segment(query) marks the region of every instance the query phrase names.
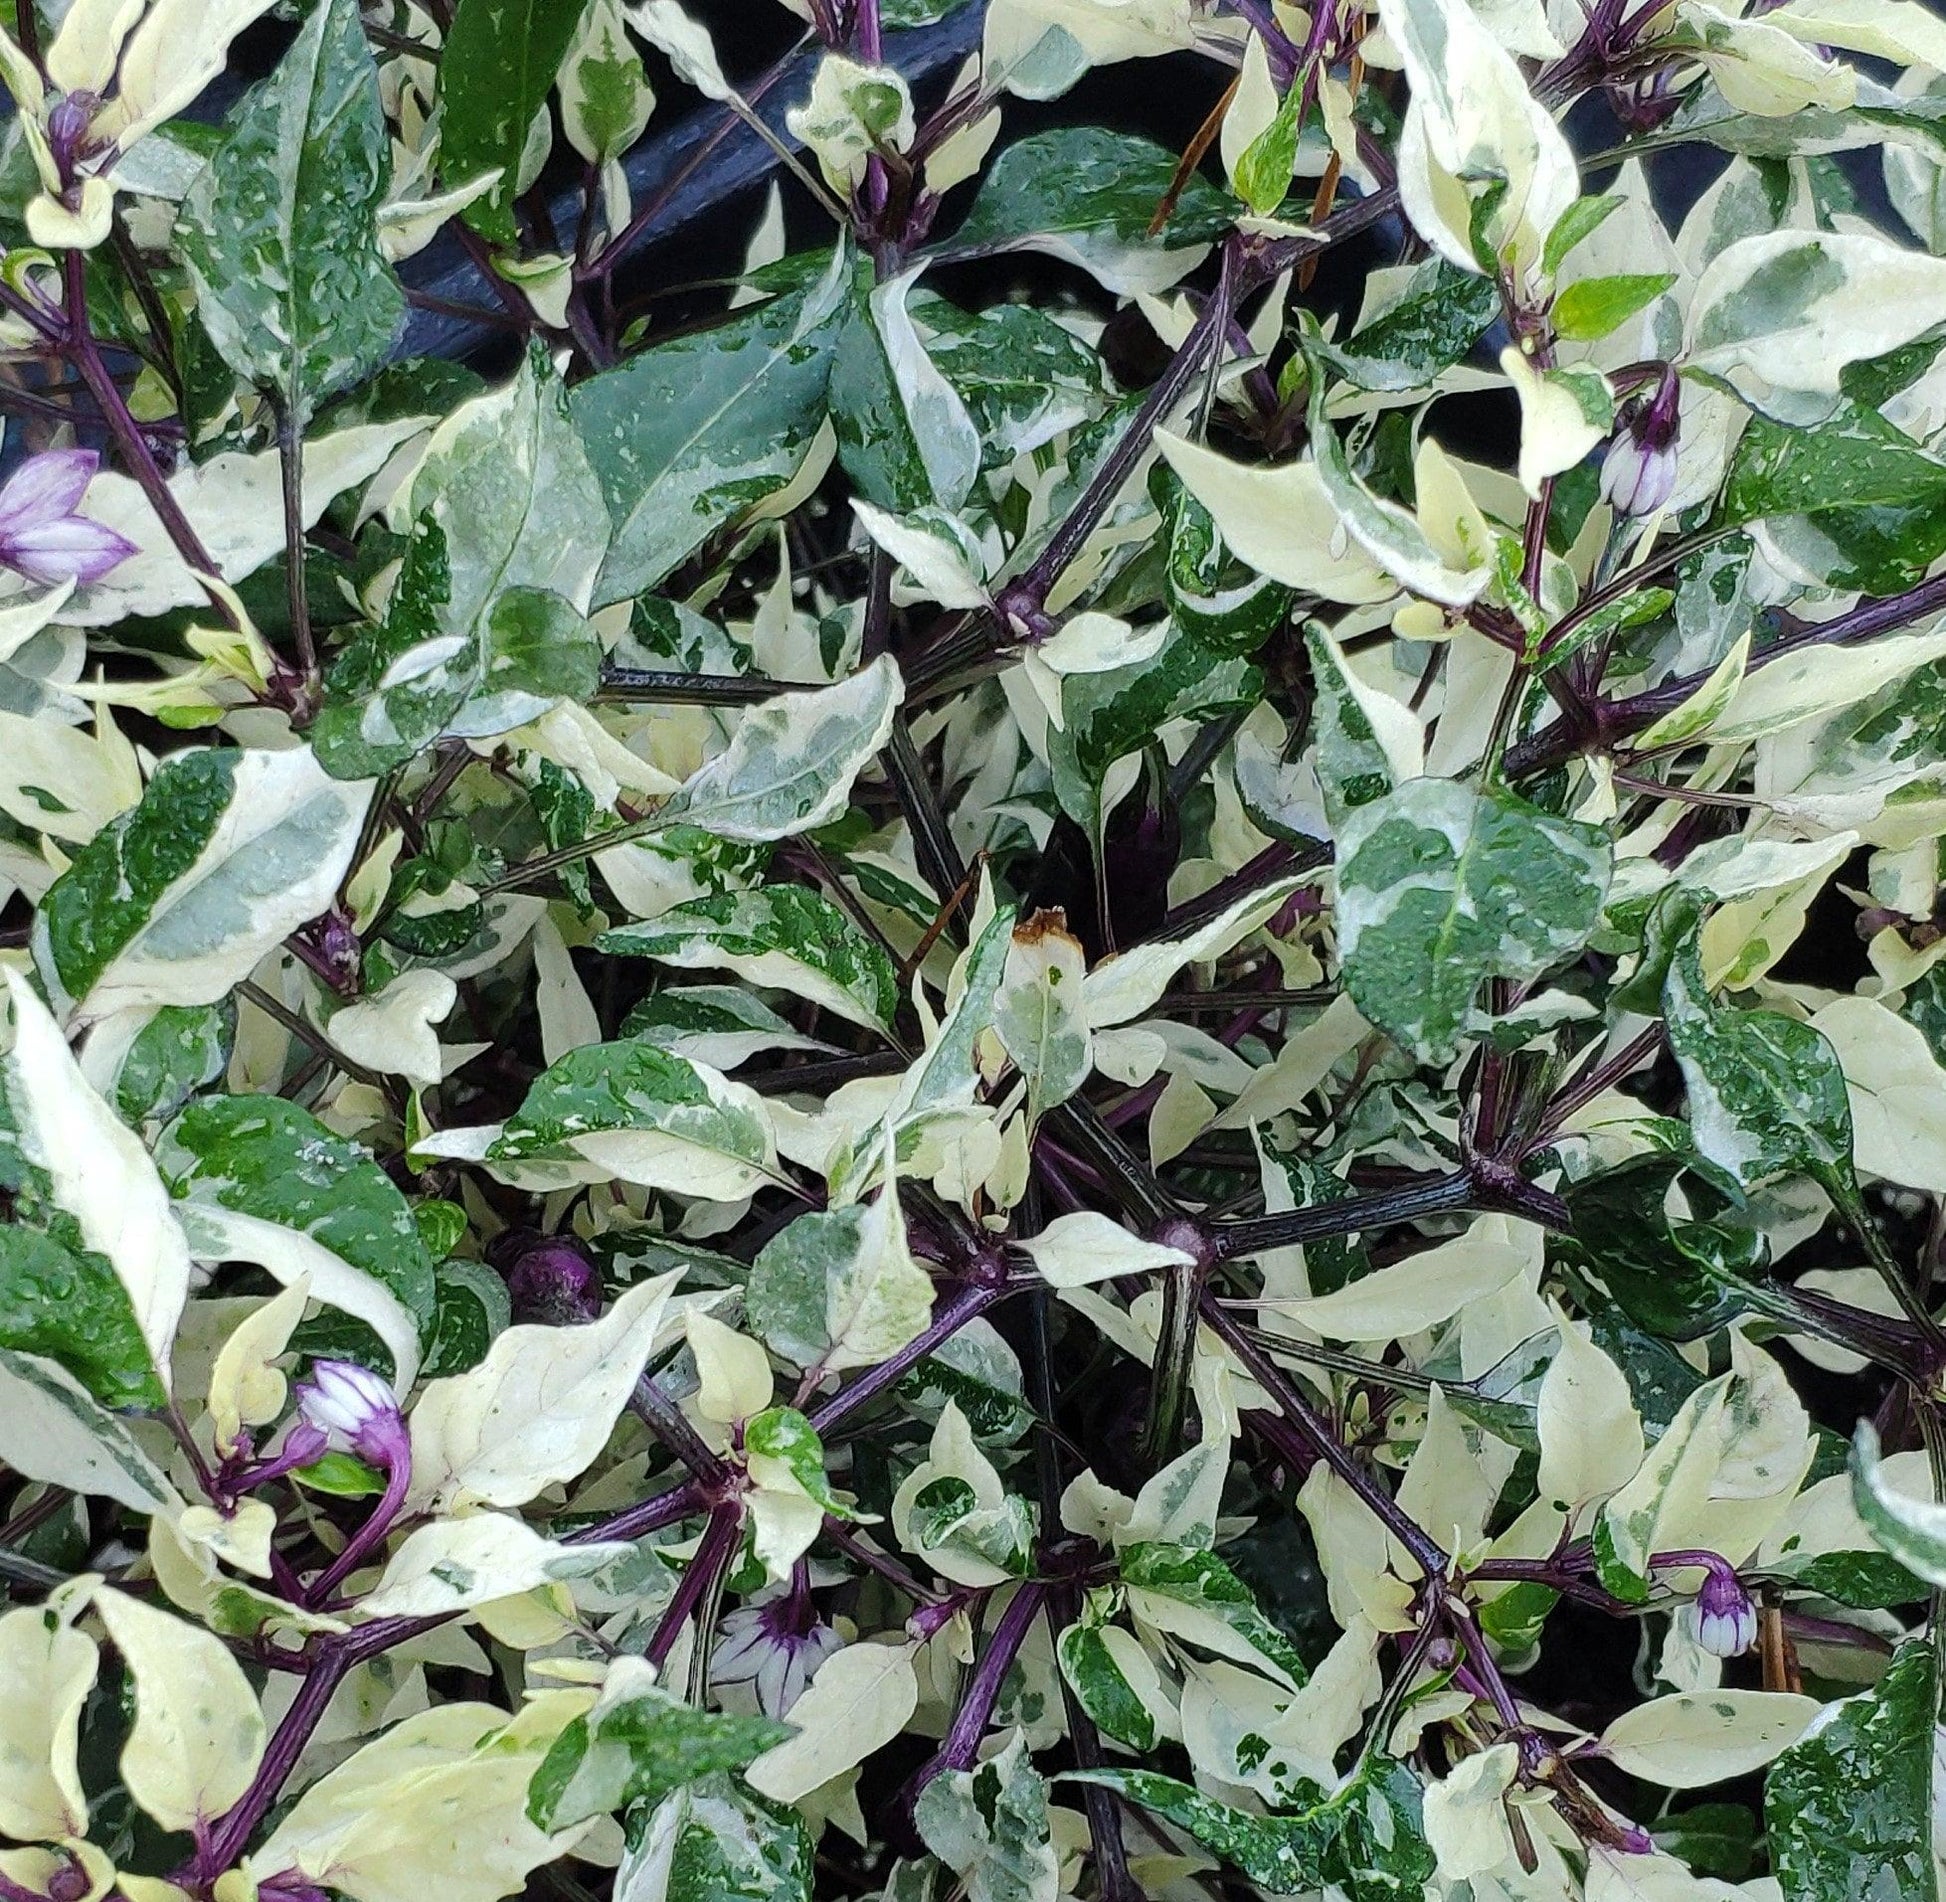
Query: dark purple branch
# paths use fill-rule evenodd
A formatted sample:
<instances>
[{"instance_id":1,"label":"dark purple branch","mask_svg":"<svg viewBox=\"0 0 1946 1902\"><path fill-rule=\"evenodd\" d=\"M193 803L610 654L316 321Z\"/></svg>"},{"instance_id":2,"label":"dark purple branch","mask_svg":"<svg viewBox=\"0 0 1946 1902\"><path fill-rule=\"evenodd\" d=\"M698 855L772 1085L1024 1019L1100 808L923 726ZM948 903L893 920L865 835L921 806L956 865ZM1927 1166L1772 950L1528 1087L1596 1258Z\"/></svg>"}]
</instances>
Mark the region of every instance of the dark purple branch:
<instances>
[{"instance_id":1,"label":"dark purple branch","mask_svg":"<svg viewBox=\"0 0 1946 1902\"><path fill-rule=\"evenodd\" d=\"M912 1786L915 1792L943 1770L969 1770L975 1761L1005 1679L1042 1608L1049 1587L1032 1581L1021 1584L1006 1606L978 1658L939 1752L917 1775Z\"/></svg>"},{"instance_id":2,"label":"dark purple branch","mask_svg":"<svg viewBox=\"0 0 1946 1902\"><path fill-rule=\"evenodd\" d=\"M1350 1234L1366 1228L1398 1224L1479 1207L1485 1202L1471 1172L1460 1171L1403 1187L1220 1224L1213 1229L1210 1239L1216 1261L1230 1261L1279 1247Z\"/></svg>"},{"instance_id":3,"label":"dark purple branch","mask_svg":"<svg viewBox=\"0 0 1946 1902\"><path fill-rule=\"evenodd\" d=\"M1946 575L1939 575L1901 593L1869 602L1829 621L1802 626L1750 657L1748 672L1752 674L1788 654L1811 645L1851 645L1903 627L1946 607ZM1708 679L1708 670L1700 670L1620 701L1595 703L1595 745L1613 746L1642 731L1690 697ZM1584 742L1559 720L1508 751L1505 768L1510 776L1526 776L1551 769L1573 755ZM1620 591L1626 593L1651 571L1645 568L1632 571ZM1684 555L1693 550L1693 544L1671 544ZM1665 570L1671 563L1657 557L1656 570Z\"/></svg>"},{"instance_id":4,"label":"dark purple branch","mask_svg":"<svg viewBox=\"0 0 1946 1902\"><path fill-rule=\"evenodd\" d=\"M1204 1294L1201 1317L1233 1353L1306 1444L1354 1491L1432 1581L1444 1577L1449 1563L1447 1553L1397 1505L1389 1492L1363 1467L1311 1407L1277 1364L1210 1295Z\"/></svg>"},{"instance_id":5,"label":"dark purple branch","mask_svg":"<svg viewBox=\"0 0 1946 1902\"><path fill-rule=\"evenodd\" d=\"M936 1309L933 1320L924 1332L888 1359L867 1370L810 1416L810 1423L822 1438L859 1408L895 1385L908 1371L1004 1296L1009 1286L1004 1280L993 1278L969 1282L961 1286L944 1305Z\"/></svg>"},{"instance_id":6,"label":"dark purple branch","mask_svg":"<svg viewBox=\"0 0 1946 1902\"><path fill-rule=\"evenodd\" d=\"M688 1562L646 1648L645 1657L659 1669L666 1662L685 1625L734 1558L742 1538L743 1507L739 1499L719 1503L712 1511L696 1552Z\"/></svg>"}]
</instances>

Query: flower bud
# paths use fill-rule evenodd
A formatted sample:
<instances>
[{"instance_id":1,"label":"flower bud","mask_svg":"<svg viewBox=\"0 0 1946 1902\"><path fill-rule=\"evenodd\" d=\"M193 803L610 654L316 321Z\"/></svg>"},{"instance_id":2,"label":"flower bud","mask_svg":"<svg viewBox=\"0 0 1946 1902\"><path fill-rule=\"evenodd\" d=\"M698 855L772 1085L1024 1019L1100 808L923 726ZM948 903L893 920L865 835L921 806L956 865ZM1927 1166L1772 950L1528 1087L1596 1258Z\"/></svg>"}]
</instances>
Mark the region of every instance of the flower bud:
<instances>
[{"instance_id":1,"label":"flower bud","mask_svg":"<svg viewBox=\"0 0 1946 1902\"><path fill-rule=\"evenodd\" d=\"M369 1369L347 1360L319 1360L313 1364L311 1379L297 1387L299 1420L323 1432L330 1446L350 1450L373 1465L389 1470L410 1456L405 1424L389 1384Z\"/></svg>"},{"instance_id":2,"label":"flower bud","mask_svg":"<svg viewBox=\"0 0 1946 1902\"><path fill-rule=\"evenodd\" d=\"M1719 1560L1708 1568L1705 1580L1691 1611L1696 1639L1703 1650L1720 1658L1736 1657L1749 1650L1756 1641L1758 1620L1755 1604L1730 1567Z\"/></svg>"},{"instance_id":3,"label":"flower bud","mask_svg":"<svg viewBox=\"0 0 1946 1902\"><path fill-rule=\"evenodd\" d=\"M1653 514L1665 506L1675 489L1678 467L1676 446L1679 432L1679 382L1672 368L1666 365L1653 396L1635 398L1624 406L1602 464L1601 496L1619 515L1637 517Z\"/></svg>"},{"instance_id":4,"label":"flower bud","mask_svg":"<svg viewBox=\"0 0 1946 1902\"><path fill-rule=\"evenodd\" d=\"M287 1869L268 1877L257 1886L257 1902L331 1902L330 1892L311 1882L297 1870Z\"/></svg>"},{"instance_id":5,"label":"flower bud","mask_svg":"<svg viewBox=\"0 0 1946 1902\"><path fill-rule=\"evenodd\" d=\"M96 94L84 90L66 93L55 102L47 115L46 129L49 148L63 177L69 177L79 159L86 156L91 145L90 130L101 103Z\"/></svg>"},{"instance_id":6,"label":"flower bud","mask_svg":"<svg viewBox=\"0 0 1946 1902\"><path fill-rule=\"evenodd\" d=\"M513 1312L517 1320L555 1325L583 1324L598 1317L604 1297L599 1272L578 1245L567 1236L533 1240L518 1252L504 1271Z\"/></svg>"}]
</instances>

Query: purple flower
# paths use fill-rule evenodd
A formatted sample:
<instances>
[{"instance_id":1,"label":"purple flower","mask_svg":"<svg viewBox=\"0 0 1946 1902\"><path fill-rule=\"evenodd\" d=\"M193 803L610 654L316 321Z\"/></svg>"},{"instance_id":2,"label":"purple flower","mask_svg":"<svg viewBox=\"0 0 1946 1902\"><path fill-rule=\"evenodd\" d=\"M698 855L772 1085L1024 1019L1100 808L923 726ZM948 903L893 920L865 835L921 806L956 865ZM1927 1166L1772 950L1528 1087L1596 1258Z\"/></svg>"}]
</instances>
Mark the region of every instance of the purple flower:
<instances>
[{"instance_id":1,"label":"purple flower","mask_svg":"<svg viewBox=\"0 0 1946 1902\"><path fill-rule=\"evenodd\" d=\"M1679 432L1679 381L1672 366L1665 365L1653 396L1636 398L1625 404L1601 466L1601 492L1604 500L1620 515L1638 517L1655 513L1665 505L1675 489L1678 467L1676 444Z\"/></svg>"},{"instance_id":2,"label":"purple flower","mask_svg":"<svg viewBox=\"0 0 1946 1902\"><path fill-rule=\"evenodd\" d=\"M0 563L40 583L54 585L71 579L84 583L96 582L139 550L114 529L75 512L99 464L94 451L76 449L51 452L28 458L0 489Z\"/></svg>"},{"instance_id":3,"label":"purple flower","mask_svg":"<svg viewBox=\"0 0 1946 1902\"><path fill-rule=\"evenodd\" d=\"M712 1679L717 1686L747 1684L753 1687L761 1711L775 1719L786 1716L824 1660L844 1644L835 1628L818 1621L808 1593L794 1586L778 1597L738 1609L722 1619L722 1634L711 1657Z\"/></svg>"},{"instance_id":4,"label":"purple flower","mask_svg":"<svg viewBox=\"0 0 1946 1902\"><path fill-rule=\"evenodd\" d=\"M1758 1624L1756 1606L1731 1567L1719 1560L1708 1566L1705 1581L1691 1611L1695 1634L1701 1649L1720 1658L1737 1657L1748 1651L1756 1641Z\"/></svg>"},{"instance_id":5,"label":"purple flower","mask_svg":"<svg viewBox=\"0 0 1946 1902\"><path fill-rule=\"evenodd\" d=\"M319 1360L313 1365L311 1378L296 1389L300 1420L322 1432L331 1446L352 1451L371 1465L393 1472L409 1462L409 1440L405 1424L389 1383L358 1363L340 1360Z\"/></svg>"}]
</instances>

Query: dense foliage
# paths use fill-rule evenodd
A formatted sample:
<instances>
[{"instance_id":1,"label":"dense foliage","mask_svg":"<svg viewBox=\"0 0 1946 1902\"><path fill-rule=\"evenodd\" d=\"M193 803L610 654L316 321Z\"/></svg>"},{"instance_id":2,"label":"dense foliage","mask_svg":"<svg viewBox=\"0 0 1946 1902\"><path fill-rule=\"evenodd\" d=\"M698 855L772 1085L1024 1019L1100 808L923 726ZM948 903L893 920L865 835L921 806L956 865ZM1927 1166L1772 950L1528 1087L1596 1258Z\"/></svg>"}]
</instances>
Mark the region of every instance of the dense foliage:
<instances>
[{"instance_id":1,"label":"dense foliage","mask_svg":"<svg viewBox=\"0 0 1946 1902\"><path fill-rule=\"evenodd\" d=\"M13 431L0 507L0 958L9 999L0 1124L0 1902L487 1902L1346 1898L1350 1902L1935 1902L1934 1769L1946 1528L1946 905L1946 23L1913 0L1316 0L793 0L806 31L754 0L694 16L670 0L17 0L0 171L0 403Z\"/></svg>"}]
</instances>

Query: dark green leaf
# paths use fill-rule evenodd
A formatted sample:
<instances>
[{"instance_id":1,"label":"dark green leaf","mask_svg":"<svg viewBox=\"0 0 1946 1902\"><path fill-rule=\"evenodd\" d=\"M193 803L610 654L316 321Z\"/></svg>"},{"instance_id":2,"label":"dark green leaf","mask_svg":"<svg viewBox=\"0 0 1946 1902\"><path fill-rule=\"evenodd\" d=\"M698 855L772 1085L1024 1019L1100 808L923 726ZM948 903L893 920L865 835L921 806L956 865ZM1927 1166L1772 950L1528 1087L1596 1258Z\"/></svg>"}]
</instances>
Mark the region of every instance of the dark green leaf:
<instances>
[{"instance_id":1,"label":"dark green leaf","mask_svg":"<svg viewBox=\"0 0 1946 1902\"><path fill-rule=\"evenodd\" d=\"M409 1202L361 1146L330 1131L302 1108L274 1096L216 1096L192 1104L164 1132L157 1145L157 1164L174 1196L208 1202L301 1232L390 1289L417 1321L422 1341L428 1337L435 1315L435 1274Z\"/></svg>"},{"instance_id":2,"label":"dark green leaf","mask_svg":"<svg viewBox=\"0 0 1946 1902\"><path fill-rule=\"evenodd\" d=\"M968 216L943 249L954 258L1023 249L1049 252L1087 268L1112 292L1163 288L1184 273L1228 225L1233 202L1200 175L1192 172L1169 220L1155 239L1148 236L1150 221L1171 188L1178 162L1175 154L1148 141L1098 127L1077 126L1033 134L1009 146L987 171Z\"/></svg>"},{"instance_id":3,"label":"dark green leaf","mask_svg":"<svg viewBox=\"0 0 1946 1902\"><path fill-rule=\"evenodd\" d=\"M1057 1656L1064 1677L1090 1719L1105 1734L1139 1752L1152 1751L1157 1740L1156 1725L1150 1711L1129 1684L1102 1635L1101 1627L1083 1622L1063 1629L1057 1643Z\"/></svg>"},{"instance_id":4,"label":"dark green leaf","mask_svg":"<svg viewBox=\"0 0 1946 1902\"><path fill-rule=\"evenodd\" d=\"M512 212L519 164L535 118L543 108L580 19L585 0L460 0L445 40L439 67L440 166L443 183L455 188L492 169L501 174L491 193L469 205L464 216L493 241L512 244L518 235Z\"/></svg>"},{"instance_id":5,"label":"dark green leaf","mask_svg":"<svg viewBox=\"0 0 1946 1902\"><path fill-rule=\"evenodd\" d=\"M1936 1655L1929 1644L1906 1643L1876 1687L1846 1701L1773 1763L1766 1778L1765 1813L1772 1868L1786 1902L1934 1902L1938 1892L1932 1845L1932 1775L1934 1726L1938 1695Z\"/></svg>"},{"instance_id":6,"label":"dark green leaf","mask_svg":"<svg viewBox=\"0 0 1946 1902\"><path fill-rule=\"evenodd\" d=\"M1693 938L1674 955L1663 990L1669 1042L1685 1077L1700 1168L1727 1191L1738 1194L1784 1176L1803 1175L1818 1183L1844 1208L1856 1207L1859 1195L1852 1169L1852 1122L1845 1079L1832 1045L1811 1025L1774 1012L1737 1010L1712 1000L1703 979L1699 949Z\"/></svg>"},{"instance_id":7,"label":"dark green leaf","mask_svg":"<svg viewBox=\"0 0 1946 1902\"><path fill-rule=\"evenodd\" d=\"M1438 259L1419 268L1400 296L1351 337L1338 342L1318 341L1316 351L1341 377L1365 390L1398 391L1427 387L1444 370L1467 356L1500 315L1499 299L1492 280Z\"/></svg>"},{"instance_id":8,"label":"dark green leaf","mask_svg":"<svg viewBox=\"0 0 1946 1902\"><path fill-rule=\"evenodd\" d=\"M961 398L980 436L984 464L996 467L1098 414L1108 401L1100 359L1079 338L1046 313L1023 303L1004 303L972 314L942 298L915 293L909 304L931 360Z\"/></svg>"},{"instance_id":9,"label":"dark green leaf","mask_svg":"<svg viewBox=\"0 0 1946 1902\"><path fill-rule=\"evenodd\" d=\"M53 1236L15 1221L0 1227L0 1346L58 1361L108 1408L153 1410L167 1401L127 1294L112 1265L99 1254L66 1246Z\"/></svg>"},{"instance_id":10,"label":"dark green leaf","mask_svg":"<svg viewBox=\"0 0 1946 1902\"><path fill-rule=\"evenodd\" d=\"M713 329L650 346L633 360L579 384L571 401L574 419L607 501L615 535L596 593L602 602L624 599L654 586L718 529L791 480L825 417L827 388L848 283L848 261L842 251L813 286L735 315Z\"/></svg>"},{"instance_id":11,"label":"dark green leaf","mask_svg":"<svg viewBox=\"0 0 1946 1902\"><path fill-rule=\"evenodd\" d=\"M654 1687L609 1705L600 1715L576 1717L559 1735L531 1779L526 1813L538 1828L553 1831L639 1803L655 1803L673 1791L716 1772L739 1769L792 1734L790 1727L763 1717L703 1712Z\"/></svg>"},{"instance_id":12,"label":"dark green leaf","mask_svg":"<svg viewBox=\"0 0 1946 1902\"><path fill-rule=\"evenodd\" d=\"M226 122L225 137L184 200L175 235L199 294L199 314L218 350L240 378L275 392L300 425L316 403L383 363L405 310L405 298L379 247L375 215L391 183L389 137L356 0L320 0L271 78L242 101ZM463 12L478 12L485 0L470 0Z\"/></svg>"},{"instance_id":13,"label":"dark green leaf","mask_svg":"<svg viewBox=\"0 0 1946 1902\"><path fill-rule=\"evenodd\" d=\"M1595 1275L1627 1318L1654 1334L1682 1342L1712 1333L1746 1307L1729 1276L1760 1270L1768 1254L1761 1236L1748 1229L1703 1223L1674 1224L1663 1210L1666 1191L1683 1169L1679 1159L1649 1154L1569 1186L1565 1191L1572 1216L1572 1234L1559 1245L1565 1253Z\"/></svg>"},{"instance_id":14,"label":"dark green leaf","mask_svg":"<svg viewBox=\"0 0 1946 1902\"><path fill-rule=\"evenodd\" d=\"M1340 944L1348 988L1362 1012L1425 1063L1450 1061L1480 983L1489 976L1534 980L1581 949L1598 921L1609 878L1611 845L1599 829L1554 818L1502 792L1478 793L1453 781L1412 779L1349 815L1339 838Z\"/></svg>"},{"instance_id":15,"label":"dark green leaf","mask_svg":"<svg viewBox=\"0 0 1946 1902\"><path fill-rule=\"evenodd\" d=\"M1141 1770L1104 1770L1071 1775L1068 1780L1101 1784L1187 1830L1197 1841L1272 1894L1297 1895L1335 1883L1354 1902L1416 1902L1434 1872L1434 1858L1422 1832L1420 1782L1401 1763L1372 1756L1341 1790L1297 1814L1257 1816L1223 1804L1172 1778Z\"/></svg>"},{"instance_id":16,"label":"dark green leaf","mask_svg":"<svg viewBox=\"0 0 1946 1902\"><path fill-rule=\"evenodd\" d=\"M598 949L626 956L649 956L683 969L730 969L759 984L783 986L835 1010L853 1022L888 1025L900 1003L897 975L885 953L828 900L807 887L780 885L697 900L673 908L655 920L603 933Z\"/></svg>"},{"instance_id":17,"label":"dark green leaf","mask_svg":"<svg viewBox=\"0 0 1946 1902\"><path fill-rule=\"evenodd\" d=\"M812 1902L815 1848L809 1827L796 1810L770 1803L726 1773L707 1775L664 1800L676 1809L673 1847L670 1852L667 1894L670 1902ZM659 1814L648 1826L644 1840L654 1841L664 1820Z\"/></svg>"},{"instance_id":18,"label":"dark green leaf","mask_svg":"<svg viewBox=\"0 0 1946 1902\"><path fill-rule=\"evenodd\" d=\"M224 1074L235 1032L235 1006L228 1002L197 1006L164 1006L135 1035L116 1077L114 1103L121 1117L132 1124L173 1114L197 1090L208 1086Z\"/></svg>"},{"instance_id":19,"label":"dark green leaf","mask_svg":"<svg viewBox=\"0 0 1946 1902\"><path fill-rule=\"evenodd\" d=\"M1906 507L1938 502L1946 492L1946 465L1876 413L1857 404L1846 403L1828 420L1807 427L1789 427L1755 415L1739 440L1723 494L1718 521L1723 527L1764 517L1870 506Z\"/></svg>"},{"instance_id":20,"label":"dark green leaf","mask_svg":"<svg viewBox=\"0 0 1946 1902\"><path fill-rule=\"evenodd\" d=\"M1047 734L1056 791L1064 810L1092 834L1098 824L1101 787L1115 761L1144 748L1168 720L1206 718L1252 702L1261 690L1261 675L1245 658L1216 649L1186 630L1179 630L1151 660L1101 672L1066 676L1061 684L1065 728Z\"/></svg>"}]
</instances>

